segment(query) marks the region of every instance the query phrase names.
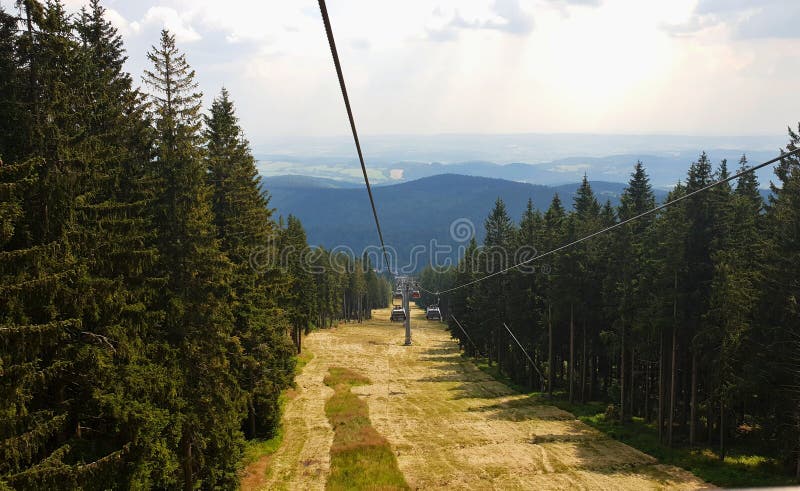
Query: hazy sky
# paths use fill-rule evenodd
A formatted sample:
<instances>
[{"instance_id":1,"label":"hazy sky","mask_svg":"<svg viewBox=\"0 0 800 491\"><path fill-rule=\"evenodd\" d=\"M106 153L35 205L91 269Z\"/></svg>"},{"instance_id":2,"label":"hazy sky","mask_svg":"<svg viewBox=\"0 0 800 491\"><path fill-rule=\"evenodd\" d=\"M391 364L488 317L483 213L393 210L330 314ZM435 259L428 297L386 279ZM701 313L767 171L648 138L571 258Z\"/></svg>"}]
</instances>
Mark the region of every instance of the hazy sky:
<instances>
[{"instance_id":1,"label":"hazy sky","mask_svg":"<svg viewBox=\"0 0 800 491\"><path fill-rule=\"evenodd\" d=\"M787 125L800 121L800 0L329 0L328 6L359 128L364 134L398 134L559 132L783 135ZM145 53L164 25L174 33L196 71L201 88L209 101L224 84L234 96L244 128L255 146L274 137L347 134L349 130L318 7L315 0L105 0L109 18L123 33L130 58L128 67L138 80L146 64ZM67 0L70 9L80 7L82 0ZM0 0L7 9L12 0Z\"/></svg>"}]
</instances>

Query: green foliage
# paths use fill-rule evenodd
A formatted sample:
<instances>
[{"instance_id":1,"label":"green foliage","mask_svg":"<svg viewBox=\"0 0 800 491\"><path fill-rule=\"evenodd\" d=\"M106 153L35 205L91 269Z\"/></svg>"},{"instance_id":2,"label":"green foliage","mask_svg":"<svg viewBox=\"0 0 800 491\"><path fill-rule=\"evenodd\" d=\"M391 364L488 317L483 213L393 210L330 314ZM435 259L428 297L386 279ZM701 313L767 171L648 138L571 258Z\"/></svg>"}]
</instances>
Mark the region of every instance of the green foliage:
<instances>
[{"instance_id":1,"label":"green foliage","mask_svg":"<svg viewBox=\"0 0 800 491\"><path fill-rule=\"evenodd\" d=\"M634 420L626 437L635 445L641 428L648 451L658 457L669 451L682 456L668 461L694 469L713 482L726 485L788 482L790 472L800 480L800 400L796 389L800 380L798 286L800 159L785 157L775 169L780 185L773 185L773 197L765 206L754 174L745 174L733 186L726 182L669 208L522 267L460 289L442 299L462 325L449 318L449 329L468 355L479 358L485 370L517 387L566 393L568 402L596 400L598 415L613 406L603 424ZM564 209L557 195L544 215L529 205L516 228L509 222L499 201L486 220L486 247L471 243L457 268L443 273L428 269L420 277L423 288L435 291L461 285L487 274L485 252L499 245L517 250L528 245L542 253L654 208L656 202L643 165L638 162L618 208L599 206L587 179L579 186L571 212ZM705 152L690 167L685 184L678 183L666 199L673 200L730 176L724 160L715 171ZM751 479L744 476L746 453L765 456L782 475L772 480L760 474ZM507 323L548 382L543 385L517 344L506 337L501 323ZM800 128L789 131L789 152L800 145ZM707 462L714 457L725 462L720 466ZM738 168L748 168L743 156Z\"/></svg>"},{"instance_id":2,"label":"green foliage","mask_svg":"<svg viewBox=\"0 0 800 491\"><path fill-rule=\"evenodd\" d=\"M281 391L292 384L296 350L289 335L295 322L298 343L317 311L317 276L303 273L300 262L253 267L253 254L282 257L281 247L309 251L301 224L294 218L285 230L274 222L249 149L228 93L223 90L203 119L193 71L167 31L147 56L154 66L143 77L151 92L146 96L133 87L132 77L123 70L125 56L121 37L108 21L98 0L70 17L61 2L18 1L19 17L0 10L0 208L0 416L0 486L18 489L235 488L245 439L278 436ZM349 260L358 267L343 275L328 268L319 272L320 281L335 286L330 298L356 298L361 317L388 301L388 283L364 262ZM342 302L332 303L331 318L344 318L349 312Z\"/></svg>"},{"instance_id":3,"label":"green foliage","mask_svg":"<svg viewBox=\"0 0 800 491\"><path fill-rule=\"evenodd\" d=\"M555 399L552 404L576 415L581 420L615 439L655 457L661 463L684 468L712 485L724 487L736 487L781 486L790 485L795 482L783 472L777 459L749 451L745 448L735 448L730 450L723 461L715 450L707 446L701 446L694 448L667 448L660 444L657 429L637 416L622 426L616 419L608 417L608 411L598 404L572 404L562 399Z\"/></svg>"}]
</instances>

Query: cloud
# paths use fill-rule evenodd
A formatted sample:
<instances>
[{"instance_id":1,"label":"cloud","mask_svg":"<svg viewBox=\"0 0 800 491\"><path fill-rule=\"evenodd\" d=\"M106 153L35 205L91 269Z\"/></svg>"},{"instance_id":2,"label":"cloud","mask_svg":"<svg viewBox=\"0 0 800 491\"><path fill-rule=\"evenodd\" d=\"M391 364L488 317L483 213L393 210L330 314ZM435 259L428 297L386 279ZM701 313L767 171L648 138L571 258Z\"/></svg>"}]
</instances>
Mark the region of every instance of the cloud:
<instances>
[{"instance_id":1,"label":"cloud","mask_svg":"<svg viewBox=\"0 0 800 491\"><path fill-rule=\"evenodd\" d=\"M515 35L527 35L534 29L534 20L532 16L521 8L519 0L495 0L491 10L491 15L487 18L474 18L467 21L457 9L450 21L439 29L427 29L428 39L435 41L450 41L456 39L458 30L464 29L483 30L491 30L503 32ZM434 12L435 15L441 15L441 11L437 8Z\"/></svg>"},{"instance_id":2,"label":"cloud","mask_svg":"<svg viewBox=\"0 0 800 491\"><path fill-rule=\"evenodd\" d=\"M800 21L800 3L796 0L700 0L697 5L693 14L686 23L664 25L665 30L675 35L691 35L709 28L723 25L729 28L732 38L741 40L774 38L779 39L800 38L800 29L796 29Z\"/></svg>"},{"instance_id":3,"label":"cloud","mask_svg":"<svg viewBox=\"0 0 800 491\"><path fill-rule=\"evenodd\" d=\"M360 50L370 50L371 44L368 39L364 38L359 38L351 40L350 44L353 49Z\"/></svg>"},{"instance_id":4,"label":"cloud","mask_svg":"<svg viewBox=\"0 0 800 491\"><path fill-rule=\"evenodd\" d=\"M151 25L158 25L169 30L176 38L177 42L190 42L199 41L202 37L175 8L161 6L155 6L148 9L143 19L142 24L146 26Z\"/></svg>"},{"instance_id":5,"label":"cloud","mask_svg":"<svg viewBox=\"0 0 800 491\"><path fill-rule=\"evenodd\" d=\"M118 32L124 36L129 36L138 33L141 29L141 24L135 21L131 22L127 21L117 10L107 8L104 13L104 16L107 21L118 30Z\"/></svg>"},{"instance_id":6,"label":"cloud","mask_svg":"<svg viewBox=\"0 0 800 491\"><path fill-rule=\"evenodd\" d=\"M590 6L595 7L600 6L602 0L550 0L557 3L561 3L569 5L584 6Z\"/></svg>"}]
</instances>

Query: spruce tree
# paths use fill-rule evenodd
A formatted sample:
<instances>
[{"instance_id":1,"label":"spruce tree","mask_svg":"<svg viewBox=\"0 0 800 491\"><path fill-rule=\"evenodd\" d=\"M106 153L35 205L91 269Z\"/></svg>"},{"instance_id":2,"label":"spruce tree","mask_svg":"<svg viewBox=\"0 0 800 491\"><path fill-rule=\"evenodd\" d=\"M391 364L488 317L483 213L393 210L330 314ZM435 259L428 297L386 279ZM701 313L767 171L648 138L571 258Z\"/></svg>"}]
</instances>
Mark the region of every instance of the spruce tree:
<instances>
[{"instance_id":1,"label":"spruce tree","mask_svg":"<svg viewBox=\"0 0 800 491\"><path fill-rule=\"evenodd\" d=\"M767 227L770 240L768 244L766 270L762 287L764 294L762 302L760 323L764 331L764 356L761 367L770 382L760 385L771 395L778 395L769 411L787 424L783 424L778 443L787 459L793 454L796 477L800 480L800 393L796 390L800 383L800 359L797 355L800 350L800 285L797 280L800 275L800 172L800 158L796 155L783 157L774 170L778 181L771 185L773 195L767 211ZM786 147L787 152L800 148L800 123L795 131L789 127L789 142Z\"/></svg>"},{"instance_id":2,"label":"spruce tree","mask_svg":"<svg viewBox=\"0 0 800 491\"><path fill-rule=\"evenodd\" d=\"M642 337L643 333L647 328L644 322L643 308L646 302L646 291L642 289L645 272L645 233L651 220L644 218L617 230L613 236L613 243L609 250L611 264L610 275L605 279L608 294L607 303L617 309L614 317L619 331L618 346L620 357L620 418L624 421L631 415L625 410L629 399L632 409L635 402L631 388L630 380L635 369L630 362L630 346L637 344L634 336ZM654 195L643 165L639 160L635 166L627 186L621 197L618 212L620 220L626 220L652 209L655 205Z\"/></svg>"},{"instance_id":3,"label":"spruce tree","mask_svg":"<svg viewBox=\"0 0 800 491\"><path fill-rule=\"evenodd\" d=\"M206 128L204 134L207 144L206 157L209 183L212 189L212 209L221 246L233 264L231 309L234 317L234 335L241 344L241 352L235 361L239 385L246 392L247 410L246 434L249 438L273 436L278 424L279 412L278 401L281 391L290 384L293 370L293 348L287 334L288 322L278 303L278 296L285 287L285 282L276 264L253 264L250 259L257 256L268 260L277 258L276 228L268 204L269 198L260 188L261 181L247 143L238 124L233 105L227 90L223 89L213 102L209 116L205 117Z\"/></svg>"},{"instance_id":4,"label":"spruce tree","mask_svg":"<svg viewBox=\"0 0 800 491\"><path fill-rule=\"evenodd\" d=\"M207 183L207 168L203 159L200 110L201 94L195 91L194 72L176 46L174 36L164 29L159 43L147 55L154 69L145 71L144 81L150 87L157 145L155 169L164 184L156 202L155 222L158 233L157 244L159 255L158 269L165 282L159 301L165 315L159 326L161 337L158 344L164 367L164 399L172 422L168 443L170 450L176 453L181 471L170 480L156 485L193 489L198 481L205 487L230 487L237 481L236 469L242 446L241 419L243 397L231 366L231 354L241 350L240 342L233 337L233 320L229 306L232 264L221 250L211 205L211 191Z\"/></svg>"},{"instance_id":5,"label":"spruce tree","mask_svg":"<svg viewBox=\"0 0 800 491\"><path fill-rule=\"evenodd\" d=\"M2 168L17 183L8 182L8 188L19 201L10 201L14 217L9 217L9 246L23 237L28 244L47 240L47 247L34 246L50 256L45 262L33 255L21 256L18 265L37 276L43 274L54 259L72 271L44 282L49 284L48 300L26 294L31 306L46 307L54 329L47 343L33 344L27 354L58 367L59 405L67 426L58 430L57 449L48 455L48 446L41 447L7 479L18 488L72 488L78 483L87 488L103 488L118 480L129 481L131 466L120 465L134 460L136 451L129 437L135 432L130 415L134 401L122 377L134 357L128 315L141 307L121 281L121 276L142 264L123 252L133 246L138 220L127 220L126 214L139 214L141 206L129 207L114 197L115 182L108 176L119 162L109 156L127 152L128 142L123 137L128 120L139 121L120 110L115 119L92 104L104 96L119 102L129 100L130 85L106 86L101 74L114 72L121 79L131 80L120 72L122 64L109 66L119 51L110 51L107 59L96 59L91 55L102 41L81 42L80 29L90 23L84 15L77 24L68 18L61 3L51 2L44 8L32 1L23 6L29 19L28 30L16 42L17 60L27 59L28 91L12 91L12 105L31 113L30 126L19 126L20 140L30 144L7 147L10 155L37 155L44 158ZM95 22L103 22L99 5L94 2ZM113 134L102 133L99 124L115 128ZM55 319L68 315L70 327ZM7 335L24 333L24 329L8 329ZM111 39L115 34L107 23L103 25ZM11 276L2 282L9 287L16 281ZM53 294L57 291L70 292L69 296ZM41 351L47 346L52 346L49 355ZM47 385L40 385L45 392L54 390ZM30 108L47 113L44 118ZM26 120L11 116L12 122ZM31 393L31 401L40 396ZM35 370L37 363L27 365Z\"/></svg>"},{"instance_id":6,"label":"spruce tree","mask_svg":"<svg viewBox=\"0 0 800 491\"><path fill-rule=\"evenodd\" d=\"M312 253L308 246L305 231L299 219L291 215L287 219L286 227L280 232L279 245L279 254L287 275L289 285L281 301L287 311L292 331L292 336L297 351L301 351L302 334L310 329L312 318L312 314L316 309L316 297L314 285L314 278L309 267L311 260L317 253ZM329 281L334 281L337 275L345 272L336 270L336 265L329 255L327 261L322 262L316 270L328 284L325 285L328 293L328 300L327 305L331 312L343 310L332 307L335 305L342 306L342 298L333 298L339 291L339 284L333 285Z\"/></svg>"}]
</instances>

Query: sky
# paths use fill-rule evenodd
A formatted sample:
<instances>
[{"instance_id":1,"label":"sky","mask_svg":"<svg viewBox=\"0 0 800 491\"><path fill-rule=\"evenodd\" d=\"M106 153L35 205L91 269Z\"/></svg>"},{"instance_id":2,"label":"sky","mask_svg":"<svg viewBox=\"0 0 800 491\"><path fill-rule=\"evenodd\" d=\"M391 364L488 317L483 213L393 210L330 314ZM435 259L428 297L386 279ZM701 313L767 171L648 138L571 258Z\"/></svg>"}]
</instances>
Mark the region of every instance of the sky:
<instances>
[{"instance_id":1,"label":"sky","mask_svg":"<svg viewBox=\"0 0 800 491\"><path fill-rule=\"evenodd\" d=\"M563 133L716 135L782 135L800 120L800 28L800 0L403 0L328 0L328 8L360 133L371 135L428 135L446 133ZM208 104L224 85L234 98L243 128L255 147L274 138L346 135L349 129L317 2L309 0L106 0L107 16L123 35L129 56L127 67L138 81L147 64L146 53L164 27L173 32L192 67ZM83 0L65 0L69 9L79 9ZM0 0L5 9L13 8L13 0Z\"/></svg>"}]
</instances>

